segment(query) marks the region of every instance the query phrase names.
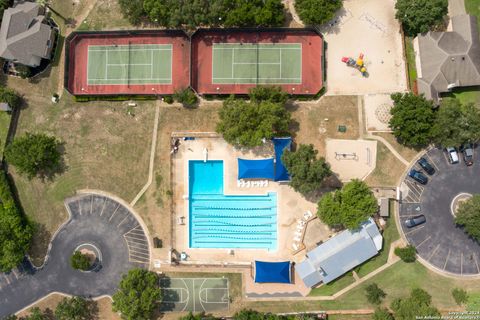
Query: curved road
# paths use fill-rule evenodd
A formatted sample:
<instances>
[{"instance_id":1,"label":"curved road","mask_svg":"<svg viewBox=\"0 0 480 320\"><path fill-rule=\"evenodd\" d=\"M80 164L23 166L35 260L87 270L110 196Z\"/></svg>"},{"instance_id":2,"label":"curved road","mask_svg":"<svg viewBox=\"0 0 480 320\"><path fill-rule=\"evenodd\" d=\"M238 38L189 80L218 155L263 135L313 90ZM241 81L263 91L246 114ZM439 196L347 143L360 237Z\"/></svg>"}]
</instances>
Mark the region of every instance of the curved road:
<instances>
[{"instance_id":1,"label":"curved road","mask_svg":"<svg viewBox=\"0 0 480 320\"><path fill-rule=\"evenodd\" d=\"M132 268L137 267L148 267L150 256L148 242L144 231L136 218L125 206L110 198L102 195L87 194L65 200L65 204L71 216L68 222L60 228L52 241L47 261L41 269L34 269L27 260L21 266L8 274L0 274L0 318L18 311L39 299L52 292L61 292L66 294L93 297L104 295L112 295L116 289L122 275ZM70 257L76 247L83 243L91 243L99 248L102 254L102 267L99 271L86 273L71 269L69 261Z\"/></svg>"}]
</instances>

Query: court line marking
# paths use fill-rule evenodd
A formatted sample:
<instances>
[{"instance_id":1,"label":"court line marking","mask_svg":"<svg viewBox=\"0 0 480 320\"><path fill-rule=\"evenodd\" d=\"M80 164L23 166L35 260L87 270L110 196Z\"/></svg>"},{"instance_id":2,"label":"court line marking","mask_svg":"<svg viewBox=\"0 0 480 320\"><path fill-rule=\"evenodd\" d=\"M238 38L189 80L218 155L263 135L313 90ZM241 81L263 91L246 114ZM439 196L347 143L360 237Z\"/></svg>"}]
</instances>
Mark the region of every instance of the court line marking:
<instances>
[{"instance_id":1,"label":"court line marking","mask_svg":"<svg viewBox=\"0 0 480 320\"><path fill-rule=\"evenodd\" d=\"M206 309L202 302L201 296L200 293L203 287L205 282L206 282L207 278L205 278L204 280L203 278L202 284L201 282L199 293L198 291L198 296L200 304L203 310L206 311ZM195 280L194 281L195 283ZM194 302L195 304L195 301Z\"/></svg>"},{"instance_id":2,"label":"court line marking","mask_svg":"<svg viewBox=\"0 0 480 320\"><path fill-rule=\"evenodd\" d=\"M256 78L259 80L301 80L301 78ZM218 78L216 77L211 79L218 80L246 80L255 79L253 78Z\"/></svg>"},{"instance_id":3,"label":"court line marking","mask_svg":"<svg viewBox=\"0 0 480 320\"><path fill-rule=\"evenodd\" d=\"M220 290L227 293L227 297L228 295L228 289L226 288L202 288L200 291L199 295L201 300L203 303L212 304L225 304L228 302L226 301L208 301L208 293L209 291ZM201 294L203 292L207 293L205 294L206 300L203 300Z\"/></svg>"}]
</instances>

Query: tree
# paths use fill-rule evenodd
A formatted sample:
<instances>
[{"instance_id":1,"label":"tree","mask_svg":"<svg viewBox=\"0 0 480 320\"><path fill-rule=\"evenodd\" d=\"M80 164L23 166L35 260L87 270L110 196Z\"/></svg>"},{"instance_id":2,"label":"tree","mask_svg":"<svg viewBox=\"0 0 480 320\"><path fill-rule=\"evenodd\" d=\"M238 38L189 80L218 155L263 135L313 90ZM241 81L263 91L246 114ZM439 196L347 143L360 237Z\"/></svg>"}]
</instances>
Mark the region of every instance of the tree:
<instances>
[{"instance_id":1,"label":"tree","mask_svg":"<svg viewBox=\"0 0 480 320\"><path fill-rule=\"evenodd\" d=\"M0 85L0 102L4 102L9 104L9 106L13 109L20 107L21 103L22 102L20 97L16 91L7 87L1 87Z\"/></svg>"},{"instance_id":2,"label":"tree","mask_svg":"<svg viewBox=\"0 0 480 320\"><path fill-rule=\"evenodd\" d=\"M75 269L84 271L88 270L91 266L91 262L88 256L83 254L79 251L75 251L73 255L71 256L70 261L71 266Z\"/></svg>"},{"instance_id":3,"label":"tree","mask_svg":"<svg viewBox=\"0 0 480 320\"><path fill-rule=\"evenodd\" d=\"M161 292L158 286L158 278L156 274L142 269L131 269L127 275L123 275L122 279L119 285L119 290L112 296L113 302L112 306L114 311L121 313L123 319L134 320L143 320L150 319L153 313L161 299Z\"/></svg>"},{"instance_id":4,"label":"tree","mask_svg":"<svg viewBox=\"0 0 480 320\"><path fill-rule=\"evenodd\" d=\"M323 157L317 158L318 151L314 149L313 145L304 145L302 144L293 152L287 149L283 153L281 160L285 166L291 178L290 185L294 190L303 194L308 194L317 190L320 188L325 178L331 175L330 165L328 165Z\"/></svg>"},{"instance_id":5,"label":"tree","mask_svg":"<svg viewBox=\"0 0 480 320\"><path fill-rule=\"evenodd\" d=\"M174 93L173 98L184 105L186 107L190 107L194 106L197 102L198 100L196 95L193 91L193 90L189 88L185 88L177 91Z\"/></svg>"},{"instance_id":6,"label":"tree","mask_svg":"<svg viewBox=\"0 0 480 320\"><path fill-rule=\"evenodd\" d=\"M464 143L475 142L480 139L480 110L472 103L461 104L460 100L454 99L443 99L434 124L432 130L435 142L439 144L443 147L449 147L453 146L458 147Z\"/></svg>"},{"instance_id":7,"label":"tree","mask_svg":"<svg viewBox=\"0 0 480 320\"><path fill-rule=\"evenodd\" d=\"M23 137L17 138L9 145L5 148L5 156L7 161L16 167L21 174L25 174L30 179L39 174L42 175L47 175L52 173L59 169L61 162L61 154L59 150L60 142L54 137L43 134L35 134L27 132Z\"/></svg>"},{"instance_id":8,"label":"tree","mask_svg":"<svg viewBox=\"0 0 480 320\"><path fill-rule=\"evenodd\" d=\"M469 199L460 203L457 210L455 219L455 223L463 227L464 231L471 237L480 242L480 194L475 194Z\"/></svg>"},{"instance_id":9,"label":"tree","mask_svg":"<svg viewBox=\"0 0 480 320\"><path fill-rule=\"evenodd\" d=\"M368 285L365 289L367 300L372 304L380 304L383 299L384 297L385 299L386 293L375 283L371 283L373 284Z\"/></svg>"},{"instance_id":10,"label":"tree","mask_svg":"<svg viewBox=\"0 0 480 320\"><path fill-rule=\"evenodd\" d=\"M417 96L412 93L396 93L391 95L394 105L391 111L392 117L389 124L395 137L403 144L410 147L425 146L430 143L432 136L432 125L435 120L435 114L433 110L433 105L432 101L426 99L422 96Z\"/></svg>"},{"instance_id":11,"label":"tree","mask_svg":"<svg viewBox=\"0 0 480 320\"><path fill-rule=\"evenodd\" d=\"M48 320L48 317L37 307L35 307L30 310L30 314L28 316L20 318L22 320Z\"/></svg>"},{"instance_id":12,"label":"tree","mask_svg":"<svg viewBox=\"0 0 480 320\"><path fill-rule=\"evenodd\" d=\"M247 1L241 0L233 0L234 5L229 7L224 24L227 27L266 27L281 26L284 21L284 7L280 0L251 0Z\"/></svg>"},{"instance_id":13,"label":"tree","mask_svg":"<svg viewBox=\"0 0 480 320\"><path fill-rule=\"evenodd\" d=\"M308 25L323 24L334 18L335 14L342 6L342 0L295 0L295 9L300 18L304 23Z\"/></svg>"},{"instance_id":14,"label":"tree","mask_svg":"<svg viewBox=\"0 0 480 320\"><path fill-rule=\"evenodd\" d=\"M243 147L253 147L262 145L265 139L269 140L276 136L280 136L288 134L289 126L291 119L291 114L287 111L283 105L266 101L262 101L258 103L251 103L241 100L236 100L232 97L224 101L223 106L219 112L220 120L216 129L218 133L222 134L225 140L232 145Z\"/></svg>"},{"instance_id":15,"label":"tree","mask_svg":"<svg viewBox=\"0 0 480 320\"><path fill-rule=\"evenodd\" d=\"M144 0L119 0L119 3L122 14L128 19L128 21L134 25L138 25L141 21L142 19L145 15L145 13L143 5Z\"/></svg>"},{"instance_id":16,"label":"tree","mask_svg":"<svg viewBox=\"0 0 480 320\"><path fill-rule=\"evenodd\" d=\"M284 105L288 99L288 94L282 90L282 88L278 86L257 86L249 89L249 94L250 100L257 103L263 101L267 101Z\"/></svg>"},{"instance_id":17,"label":"tree","mask_svg":"<svg viewBox=\"0 0 480 320\"><path fill-rule=\"evenodd\" d=\"M0 170L0 249L0 272L7 272L16 267L23 261L25 254L30 247L34 229L21 212L14 198L4 171Z\"/></svg>"},{"instance_id":18,"label":"tree","mask_svg":"<svg viewBox=\"0 0 480 320\"><path fill-rule=\"evenodd\" d=\"M452 295L455 301L458 305L461 305L467 303L468 299L468 295L466 291L464 289L458 288L454 288L452 291Z\"/></svg>"},{"instance_id":19,"label":"tree","mask_svg":"<svg viewBox=\"0 0 480 320\"><path fill-rule=\"evenodd\" d=\"M81 297L73 297L71 298L63 298L61 302L57 306L55 310L55 318L58 320L86 320L94 318L97 312L96 302L89 301Z\"/></svg>"},{"instance_id":20,"label":"tree","mask_svg":"<svg viewBox=\"0 0 480 320\"><path fill-rule=\"evenodd\" d=\"M396 255L401 258L401 260L407 263L415 262L416 258L416 249L415 247L411 245L407 245L407 246L402 248L398 247L396 247L394 251L395 255Z\"/></svg>"},{"instance_id":21,"label":"tree","mask_svg":"<svg viewBox=\"0 0 480 320\"><path fill-rule=\"evenodd\" d=\"M410 296L404 299L395 299L391 304L391 308L394 312L394 318L397 320L406 320L417 319L420 317L427 317L440 316L439 311L433 306L431 306L431 296L425 291L421 289L417 288L412 290Z\"/></svg>"},{"instance_id":22,"label":"tree","mask_svg":"<svg viewBox=\"0 0 480 320\"><path fill-rule=\"evenodd\" d=\"M387 309L383 308L377 308L374 313L372 317L372 320L395 320L393 316Z\"/></svg>"},{"instance_id":23,"label":"tree","mask_svg":"<svg viewBox=\"0 0 480 320\"><path fill-rule=\"evenodd\" d=\"M401 23L406 35L414 37L418 34L427 32L436 26L442 23L444 16L446 16L448 12L448 0L398 0L395 5L396 12L395 16Z\"/></svg>"},{"instance_id":24,"label":"tree","mask_svg":"<svg viewBox=\"0 0 480 320\"><path fill-rule=\"evenodd\" d=\"M350 229L356 229L371 216L378 211L378 204L376 199L367 185L362 181L355 179L344 185L341 190L337 190L326 194L321 198L318 204L318 213L320 220L330 226L341 226Z\"/></svg>"}]
</instances>

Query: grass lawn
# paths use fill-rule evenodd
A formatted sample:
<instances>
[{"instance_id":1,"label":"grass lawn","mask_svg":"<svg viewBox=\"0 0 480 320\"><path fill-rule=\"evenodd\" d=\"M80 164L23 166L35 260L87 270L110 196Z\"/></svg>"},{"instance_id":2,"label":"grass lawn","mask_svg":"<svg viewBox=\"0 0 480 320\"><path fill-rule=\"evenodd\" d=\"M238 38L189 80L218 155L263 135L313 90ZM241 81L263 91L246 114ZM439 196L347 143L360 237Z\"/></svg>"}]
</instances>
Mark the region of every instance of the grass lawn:
<instances>
[{"instance_id":1,"label":"grass lawn","mask_svg":"<svg viewBox=\"0 0 480 320\"><path fill-rule=\"evenodd\" d=\"M387 225L382 235L384 239L383 243L383 247L380 253L376 256L356 268L355 269L359 277L363 277L383 265L387 262L391 243L395 241L400 237L397 229L395 219L392 211L390 217L387 222ZM390 204L391 208L393 207L393 199Z\"/></svg>"},{"instance_id":2,"label":"grass lawn","mask_svg":"<svg viewBox=\"0 0 480 320\"><path fill-rule=\"evenodd\" d=\"M476 16L479 21L480 19L480 2L477 0L464 0L465 4L465 8L467 13ZM479 34L480 32L480 24L478 24Z\"/></svg>"},{"instance_id":3,"label":"grass lawn","mask_svg":"<svg viewBox=\"0 0 480 320\"><path fill-rule=\"evenodd\" d=\"M480 311L480 292L476 291L478 292L470 293L468 297L467 308L468 311Z\"/></svg>"},{"instance_id":4,"label":"grass lawn","mask_svg":"<svg viewBox=\"0 0 480 320\"><path fill-rule=\"evenodd\" d=\"M11 117L10 113L5 112L1 111L3 112L0 112L0 159L3 154L3 152L5 145L7 135L10 123Z\"/></svg>"},{"instance_id":5,"label":"grass lawn","mask_svg":"<svg viewBox=\"0 0 480 320\"><path fill-rule=\"evenodd\" d=\"M413 39L410 37L405 37L405 44L406 54L407 64L409 79L409 86L413 91L417 77L417 73L415 59L415 54L413 46Z\"/></svg>"},{"instance_id":6,"label":"grass lawn","mask_svg":"<svg viewBox=\"0 0 480 320\"><path fill-rule=\"evenodd\" d=\"M392 133L384 132L377 132L373 134L382 137L389 142L392 147L406 160L409 161L413 160L416 155L420 152L421 149L416 149L407 147L403 145L398 142L397 141L395 137Z\"/></svg>"},{"instance_id":7,"label":"grass lawn","mask_svg":"<svg viewBox=\"0 0 480 320\"><path fill-rule=\"evenodd\" d=\"M405 168L404 164L394 156L384 144L380 142L377 142L377 156L376 167L372 173L364 180L369 186L374 187L389 186L387 187L396 186L399 179Z\"/></svg>"},{"instance_id":8,"label":"grass lawn","mask_svg":"<svg viewBox=\"0 0 480 320\"><path fill-rule=\"evenodd\" d=\"M312 289L310 293L310 296L327 296L332 295L351 284L356 281L355 280L352 273L353 272L348 272L339 278L325 285L321 285L320 287Z\"/></svg>"},{"instance_id":9,"label":"grass lawn","mask_svg":"<svg viewBox=\"0 0 480 320\"><path fill-rule=\"evenodd\" d=\"M475 86L477 87L467 87L454 89L451 93L446 93L441 95L444 97L450 97L458 99L462 104L469 103L473 103L477 105L478 106L480 106L480 86Z\"/></svg>"}]
</instances>

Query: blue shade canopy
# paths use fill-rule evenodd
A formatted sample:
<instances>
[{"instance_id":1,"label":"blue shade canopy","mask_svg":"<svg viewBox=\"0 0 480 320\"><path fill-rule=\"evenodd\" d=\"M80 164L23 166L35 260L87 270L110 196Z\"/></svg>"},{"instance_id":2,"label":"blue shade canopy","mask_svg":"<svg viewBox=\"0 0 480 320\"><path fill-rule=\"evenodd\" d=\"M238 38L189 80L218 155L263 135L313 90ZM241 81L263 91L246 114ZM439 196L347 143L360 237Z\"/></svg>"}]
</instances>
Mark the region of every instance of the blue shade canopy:
<instances>
[{"instance_id":1,"label":"blue shade canopy","mask_svg":"<svg viewBox=\"0 0 480 320\"><path fill-rule=\"evenodd\" d=\"M256 160L251 160L238 158L238 179L269 179L273 180L274 176L274 159L272 158Z\"/></svg>"},{"instance_id":2,"label":"blue shade canopy","mask_svg":"<svg viewBox=\"0 0 480 320\"><path fill-rule=\"evenodd\" d=\"M291 261L279 262L271 262L255 261L255 283L291 283Z\"/></svg>"},{"instance_id":3,"label":"blue shade canopy","mask_svg":"<svg viewBox=\"0 0 480 320\"><path fill-rule=\"evenodd\" d=\"M285 149L290 150L292 141L291 137L287 137L283 138L272 138L275 152L275 160L276 164L275 171L275 176L274 181L289 181L290 177L286 168L282 162L281 158Z\"/></svg>"}]
</instances>

